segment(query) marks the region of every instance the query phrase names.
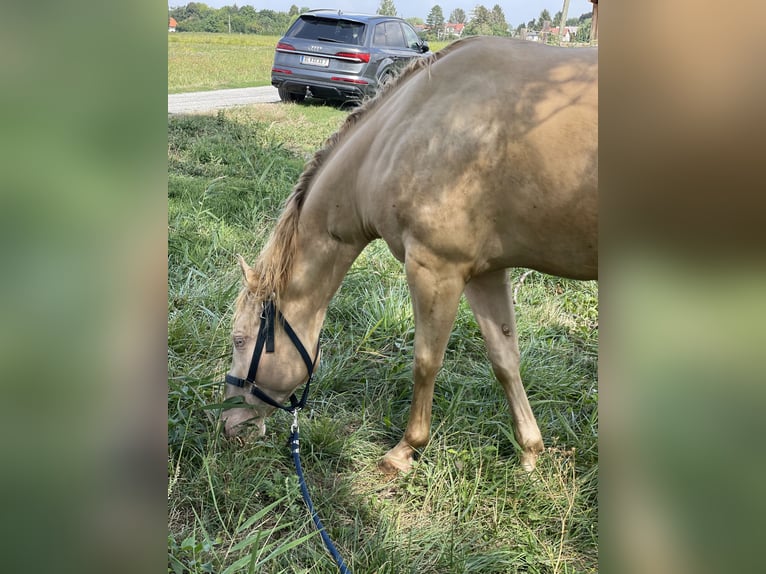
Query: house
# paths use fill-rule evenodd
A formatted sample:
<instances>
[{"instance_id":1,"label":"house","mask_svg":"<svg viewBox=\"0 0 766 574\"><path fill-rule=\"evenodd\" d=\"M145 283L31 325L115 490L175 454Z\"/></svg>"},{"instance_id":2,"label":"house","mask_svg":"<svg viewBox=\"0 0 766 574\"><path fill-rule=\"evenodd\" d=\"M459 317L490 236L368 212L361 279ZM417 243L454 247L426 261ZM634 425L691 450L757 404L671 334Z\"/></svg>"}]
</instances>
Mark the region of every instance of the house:
<instances>
[{"instance_id":1,"label":"house","mask_svg":"<svg viewBox=\"0 0 766 574\"><path fill-rule=\"evenodd\" d=\"M173 17L169 17L169 25L168 32L175 32L176 30L177 22Z\"/></svg>"},{"instance_id":2,"label":"house","mask_svg":"<svg viewBox=\"0 0 766 574\"><path fill-rule=\"evenodd\" d=\"M540 40L540 35L538 31L531 30L529 29L523 28L521 34L521 38L528 41L539 42Z\"/></svg>"},{"instance_id":3,"label":"house","mask_svg":"<svg viewBox=\"0 0 766 574\"><path fill-rule=\"evenodd\" d=\"M578 30L578 26L565 26L563 32L561 36L561 41L566 43L575 41L574 40ZM559 27L552 27L549 31L552 36L557 37L559 36Z\"/></svg>"},{"instance_id":4,"label":"house","mask_svg":"<svg viewBox=\"0 0 766 574\"><path fill-rule=\"evenodd\" d=\"M460 37L462 36L463 31L465 27L465 23L445 23L444 30L445 36Z\"/></svg>"}]
</instances>

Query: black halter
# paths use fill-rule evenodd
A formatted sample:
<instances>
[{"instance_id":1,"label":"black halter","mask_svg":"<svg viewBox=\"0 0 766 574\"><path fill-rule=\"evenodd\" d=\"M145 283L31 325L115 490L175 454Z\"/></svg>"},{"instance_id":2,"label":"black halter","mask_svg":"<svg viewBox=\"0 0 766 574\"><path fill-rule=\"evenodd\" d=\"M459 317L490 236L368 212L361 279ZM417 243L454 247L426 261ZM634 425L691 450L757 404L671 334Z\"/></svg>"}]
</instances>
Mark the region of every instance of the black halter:
<instances>
[{"instance_id":1,"label":"black halter","mask_svg":"<svg viewBox=\"0 0 766 574\"><path fill-rule=\"evenodd\" d=\"M251 394L272 407L293 413L304 408L308 397L310 385L316 360L319 352L319 340L313 361L295 332L281 313L276 307L273 300L268 300L263 303L260 326L250 366L246 379L238 378L226 373L225 379L226 383L242 388L249 384ZM307 368L308 378L300 400L298 400L293 392L289 398L291 405L287 407L278 403L256 386L256 376L260 360L265 346L265 353L274 353L274 337L276 320L280 323L301 356Z\"/></svg>"}]
</instances>

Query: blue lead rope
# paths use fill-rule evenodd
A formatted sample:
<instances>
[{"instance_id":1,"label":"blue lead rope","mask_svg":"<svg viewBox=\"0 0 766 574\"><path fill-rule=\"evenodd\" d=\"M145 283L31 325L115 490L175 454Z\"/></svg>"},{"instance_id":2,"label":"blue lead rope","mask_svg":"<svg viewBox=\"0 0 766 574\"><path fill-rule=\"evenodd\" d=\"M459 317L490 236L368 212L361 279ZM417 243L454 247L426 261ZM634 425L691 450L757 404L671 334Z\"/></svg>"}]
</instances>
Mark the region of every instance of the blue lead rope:
<instances>
[{"instance_id":1,"label":"blue lead rope","mask_svg":"<svg viewBox=\"0 0 766 574\"><path fill-rule=\"evenodd\" d=\"M263 301L260 326L247 377L242 379L227 373L225 379L226 383L242 388L250 385L250 392L259 399L272 407L291 413L293 417L293 423L291 427L290 448L304 501L311 513L314 523L331 555L340 569L341 574L351 574L323 526L315 510L306 485L299 456L299 441L298 412L306 405L313 373L319 354L319 340L317 344L314 359L310 357L299 337L276 306L273 300ZM287 406L278 403L256 385L256 377L263 351L273 354L275 342L275 325L278 321L301 356L308 372L308 377L300 401L294 394L289 397L291 405Z\"/></svg>"},{"instance_id":2,"label":"blue lead rope","mask_svg":"<svg viewBox=\"0 0 766 574\"><path fill-rule=\"evenodd\" d=\"M290 448L297 474L302 495L305 503L310 511L313 521L323 540L327 549L340 569L341 574L352 574L346 566L340 554L327 533L313 505L305 480L300 460L299 430L297 417L299 408L293 411L294 421L291 427Z\"/></svg>"}]
</instances>

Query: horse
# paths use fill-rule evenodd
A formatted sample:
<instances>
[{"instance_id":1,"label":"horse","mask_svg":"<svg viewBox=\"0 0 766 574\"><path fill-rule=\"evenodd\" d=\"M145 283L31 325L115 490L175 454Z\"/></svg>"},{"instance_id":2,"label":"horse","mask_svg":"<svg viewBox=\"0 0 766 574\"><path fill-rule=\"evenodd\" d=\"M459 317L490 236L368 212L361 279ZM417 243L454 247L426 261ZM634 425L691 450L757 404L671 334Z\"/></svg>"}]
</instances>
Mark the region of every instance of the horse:
<instances>
[{"instance_id":1,"label":"horse","mask_svg":"<svg viewBox=\"0 0 766 574\"><path fill-rule=\"evenodd\" d=\"M381 238L404 267L415 318L412 402L404 436L378 463L384 473L407 472L416 454L429 440L435 378L441 366L461 297L464 293L481 331L495 375L507 396L522 468L532 472L545 445L519 375L520 358L508 269L520 266L571 279L597 279L598 96L597 48L561 48L496 37L474 37L460 40L412 64L376 96L356 108L308 162L291 193L271 235L252 267L238 255L244 283L236 301L232 325L233 358L224 397L243 396L248 406L225 409L221 414L226 436L238 435L243 426L255 426L263 435L266 417L308 380L319 357L319 335L329 305L354 260L371 241Z\"/></svg>"}]
</instances>

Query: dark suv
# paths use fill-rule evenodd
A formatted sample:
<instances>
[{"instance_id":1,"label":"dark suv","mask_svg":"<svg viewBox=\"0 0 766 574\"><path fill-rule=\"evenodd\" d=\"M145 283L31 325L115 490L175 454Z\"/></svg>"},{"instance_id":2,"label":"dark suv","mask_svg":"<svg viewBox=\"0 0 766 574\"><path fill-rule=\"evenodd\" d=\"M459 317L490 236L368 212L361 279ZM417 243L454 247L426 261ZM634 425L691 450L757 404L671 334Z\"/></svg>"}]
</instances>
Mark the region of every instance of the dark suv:
<instances>
[{"instance_id":1,"label":"dark suv","mask_svg":"<svg viewBox=\"0 0 766 574\"><path fill-rule=\"evenodd\" d=\"M390 80L412 58L421 57L429 53L428 44L419 38L414 29L401 18L379 15L345 14L340 11L312 10L301 15L278 42L272 69L272 84L278 89L281 101L301 101L307 96L328 100L357 100L374 95L378 87Z\"/></svg>"}]
</instances>

